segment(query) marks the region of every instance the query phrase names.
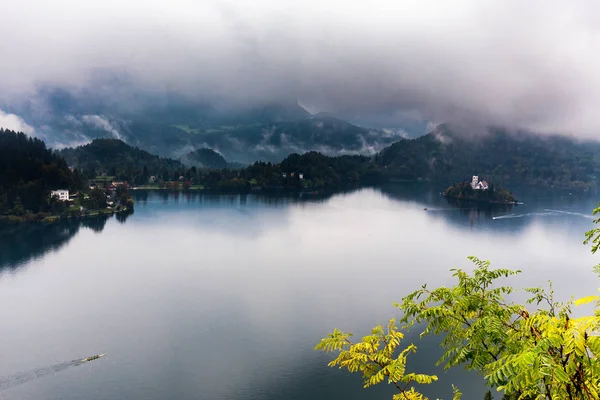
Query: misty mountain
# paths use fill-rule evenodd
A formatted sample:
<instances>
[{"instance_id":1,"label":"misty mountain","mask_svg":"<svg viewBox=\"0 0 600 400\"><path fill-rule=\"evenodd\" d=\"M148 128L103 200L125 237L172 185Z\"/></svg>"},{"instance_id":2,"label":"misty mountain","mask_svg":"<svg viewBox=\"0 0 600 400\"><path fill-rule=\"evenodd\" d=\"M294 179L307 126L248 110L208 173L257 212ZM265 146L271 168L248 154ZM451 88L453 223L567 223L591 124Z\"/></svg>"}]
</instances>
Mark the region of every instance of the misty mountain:
<instances>
[{"instance_id":1,"label":"misty mountain","mask_svg":"<svg viewBox=\"0 0 600 400\"><path fill-rule=\"evenodd\" d=\"M113 138L158 155L177 159L194 150L201 148L213 148L230 161L246 164L259 160L278 162L291 153L300 153L313 150L329 155L350 154L371 155L407 134L401 129L370 129L352 124L334 115L320 114L313 116L294 100L286 99L258 102L230 102L219 99L191 99L175 93L136 92L126 80L111 75L98 80L93 88L71 89L52 87L41 87L31 99L22 103L2 103L0 109L18 116L32 126L36 135L53 147L60 148L77 146L98 138Z\"/></svg>"},{"instance_id":2,"label":"misty mountain","mask_svg":"<svg viewBox=\"0 0 600 400\"><path fill-rule=\"evenodd\" d=\"M583 188L595 186L600 176L600 143L592 141L581 141L559 136L543 136L525 132L511 133L501 129L491 129L488 133L475 136L465 135L455 128L445 125L441 125L431 133L416 139L399 141L381 151L375 158L376 164L381 167L388 179L425 179L439 181L454 181L469 179L471 175L480 175L489 180L504 184L515 183L523 183L541 186L579 187Z\"/></svg>"},{"instance_id":3,"label":"misty mountain","mask_svg":"<svg viewBox=\"0 0 600 400\"><path fill-rule=\"evenodd\" d=\"M213 126L209 128L202 128L192 124L183 124L172 126L156 123L133 122L122 130L124 141L158 154L177 158L194 149L206 147L215 149L227 159L247 164L256 160L277 162L292 153L303 153L309 151L317 151L327 155L354 154L371 155L402 137L398 134L367 129L353 125L345 121L327 116L316 116L290 121L225 125Z\"/></svg>"},{"instance_id":4,"label":"misty mountain","mask_svg":"<svg viewBox=\"0 0 600 400\"><path fill-rule=\"evenodd\" d=\"M187 154L180 158L180 160L184 165L189 166L194 166L202 168L216 169L220 169L227 168L229 165L227 161L223 156L211 149L207 148L203 148L191 152Z\"/></svg>"}]
</instances>

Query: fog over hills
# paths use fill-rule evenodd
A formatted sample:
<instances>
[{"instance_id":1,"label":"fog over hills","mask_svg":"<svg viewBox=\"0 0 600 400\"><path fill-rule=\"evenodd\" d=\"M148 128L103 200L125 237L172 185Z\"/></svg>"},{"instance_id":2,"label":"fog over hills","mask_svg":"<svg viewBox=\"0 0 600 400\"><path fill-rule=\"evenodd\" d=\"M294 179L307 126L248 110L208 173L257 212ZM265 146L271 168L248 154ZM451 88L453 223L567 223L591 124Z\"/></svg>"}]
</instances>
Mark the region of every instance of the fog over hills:
<instances>
[{"instance_id":1,"label":"fog over hills","mask_svg":"<svg viewBox=\"0 0 600 400\"><path fill-rule=\"evenodd\" d=\"M312 115L294 100L285 99L261 103L254 102L242 103L198 101L177 94L140 96L126 101L111 99L86 90L74 93L58 88L46 88L38 93L35 102L26 102L11 109L15 113L12 118L16 119L16 113L27 118L29 127L14 127L44 139L51 146L57 148L71 147L84 144L96 138L114 138L159 155L177 158L197 149L210 148L222 154L227 160L244 163L260 160L278 162L289 154L316 150L328 155L353 154L371 155L408 134L402 129L374 129L357 126L328 113Z\"/></svg>"},{"instance_id":2,"label":"fog over hills","mask_svg":"<svg viewBox=\"0 0 600 400\"><path fill-rule=\"evenodd\" d=\"M156 0L142 2L109 0L73 1L22 0L2 9L0 22L0 54L5 61L0 66L0 126L27 132L56 147L78 145L97 137L123 138L126 142L156 153L177 157L199 148L212 147L232 161L276 160L292 151L317 150L331 154L354 153L369 154L382 148L393 138L420 136L439 123L452 123L472 135L483 134L489 126L594 139L600 130L600 81L597 76L600 60L595 54L600 44L598 2L529 1L482 2L465 0L443 3L431 0L375 0L370 2L257 0L252 2L225 0L164 2ZM310 118L321 112L329 113L352 126Z\"/></svg>"}]
</instances>

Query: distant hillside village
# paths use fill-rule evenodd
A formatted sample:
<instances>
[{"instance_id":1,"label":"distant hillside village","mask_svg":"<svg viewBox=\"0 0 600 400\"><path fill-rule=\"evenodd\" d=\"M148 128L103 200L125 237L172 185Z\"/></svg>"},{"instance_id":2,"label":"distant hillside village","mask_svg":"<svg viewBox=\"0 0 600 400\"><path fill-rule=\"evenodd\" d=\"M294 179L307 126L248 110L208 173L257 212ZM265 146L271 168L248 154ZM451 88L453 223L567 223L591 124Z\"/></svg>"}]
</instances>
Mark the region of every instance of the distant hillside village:
<instances>
[{"instance_id":1,"label":"distant hillside village","mask_svg":"<svg viewBox=\"0 0 600 400\"><path fill-rule=\"evenodd\" d=\"M42 219L45 221L52 221L62 218L71 218L133 211L134 202L127 190L128 188L126 183L121 181L111 181L104 179L99 182L95 181L90 182L89 186L81 188L74 192L64 188L51 190L48 201L49 207L49 213L41 215L33 220ZM32 220L32 217L24 219Z\"/></svg>"},{"instance_id":2,"label":"distant hillside village","mask_svg":"<svg viewBox=\"0 0 600 400\"><path fill-rule=\"evenodd\" d=\"M120 201L120 195L127 191L128 185L126 182L120 181L113 181L104 176L90 182L89 189L91 191L98 190L103 191L106 198L106 203L109 207ZM74 203L79 198L80 194L79 192L72 193L67 189L55 189L50 191L50 197L62 202ZM88 199L89 195L85 193L82 193L84 199Z\"/></svg>"}]
</instances>

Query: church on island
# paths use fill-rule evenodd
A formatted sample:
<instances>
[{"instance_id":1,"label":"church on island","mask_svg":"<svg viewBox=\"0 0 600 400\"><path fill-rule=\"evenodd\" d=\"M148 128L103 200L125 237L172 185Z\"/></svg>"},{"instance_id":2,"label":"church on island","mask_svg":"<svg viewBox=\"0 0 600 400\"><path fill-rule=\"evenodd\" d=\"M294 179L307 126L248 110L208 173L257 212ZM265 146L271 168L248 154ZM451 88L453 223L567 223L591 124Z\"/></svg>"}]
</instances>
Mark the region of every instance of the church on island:
<instances>
[{"instance_id":1,"label":"church on island","mask_svg":"<svg viewBox=\"0 0 600 400\"><path fill-rule=\"evenodd\" d=\"M477 176L473 176L472 179L471 183L471 187L475 190L488 190L489 187L487 182L485 181L479 181L479 177Z\"/></svg>"}]
</instances>

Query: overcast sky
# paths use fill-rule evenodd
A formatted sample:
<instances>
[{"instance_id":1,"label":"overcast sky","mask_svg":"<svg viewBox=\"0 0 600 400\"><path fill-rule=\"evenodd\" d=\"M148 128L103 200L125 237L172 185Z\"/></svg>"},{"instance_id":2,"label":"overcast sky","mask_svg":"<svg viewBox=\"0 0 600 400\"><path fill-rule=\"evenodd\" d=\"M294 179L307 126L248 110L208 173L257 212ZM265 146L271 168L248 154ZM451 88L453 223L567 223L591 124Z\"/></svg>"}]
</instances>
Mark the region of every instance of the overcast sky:
<instances>
[{"instance_id":1,"label":"overcast sky","mask_svg":"<svg viewBox=\"0 0 600 400\"><path fill-rule=\"evenodd\" d=\"M526 128L543 132L559 132L595 138L600 130L600 1L507 0L485 1L371 0L367 1L331 0L197 0L145 1L117 0L0 0L0 98L21 99L31 95L38 84L55 84L70 87L85 86L97 71L113 71L131 76L139 90L174 90L193 97L217 95L241 100L295 97L312 111L360 110L362 114L387 112L406 113L439 122L479 122Z\"/></svg>"}]
</instances>

